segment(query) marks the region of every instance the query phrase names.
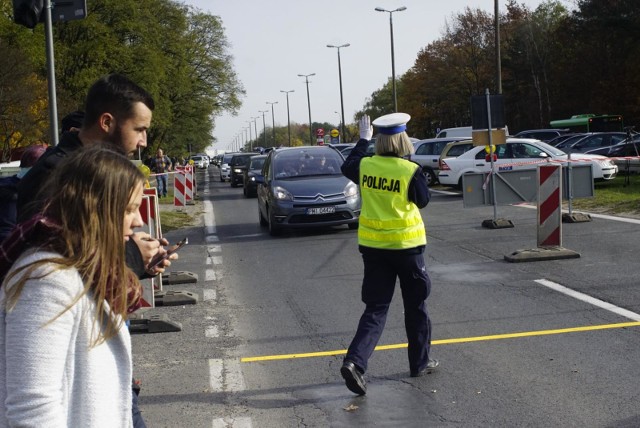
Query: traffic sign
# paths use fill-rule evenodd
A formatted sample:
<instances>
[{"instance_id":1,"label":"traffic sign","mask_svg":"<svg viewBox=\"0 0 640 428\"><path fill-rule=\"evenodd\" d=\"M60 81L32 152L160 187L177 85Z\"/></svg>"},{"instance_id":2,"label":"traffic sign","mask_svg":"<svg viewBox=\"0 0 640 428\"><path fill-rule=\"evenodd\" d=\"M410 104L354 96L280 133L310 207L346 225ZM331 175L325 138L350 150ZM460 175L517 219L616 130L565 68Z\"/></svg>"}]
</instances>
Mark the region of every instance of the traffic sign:
<instances>
[{"instance_id":1,"label":"traffic sign","mask_svg":"<svg viewBox=\"0 0 640 428\"><path fill-rule=\"evenodd\" d=\"M324 129L320 128L316 130L316 136L320 138L324 136Z\"/></svg>"},{"instance_id":2,"label":"traffic sign","mask_svg":"<svg viewBox=\"0 0 640 428\"><path fill-rule=\"evenodd\" d=\"M339 131L335 128L330 131L330 136L333 138L337 138L339 135Z\"/></svg>"}]
</instances>

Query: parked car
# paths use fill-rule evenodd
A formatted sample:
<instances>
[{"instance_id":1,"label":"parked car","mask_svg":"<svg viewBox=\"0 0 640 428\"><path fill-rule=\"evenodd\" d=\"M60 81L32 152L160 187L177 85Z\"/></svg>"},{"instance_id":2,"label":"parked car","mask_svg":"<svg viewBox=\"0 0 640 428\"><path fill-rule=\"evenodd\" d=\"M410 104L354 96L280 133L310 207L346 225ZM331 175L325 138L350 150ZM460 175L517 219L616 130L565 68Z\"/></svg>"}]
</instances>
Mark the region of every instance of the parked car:
<instances>
[{"instance_id":1,"label":"parked car","mask_svg":"<svg viewBox=\"0 0 640 428\"><path fill-rule=\"evenodd\" d=\"M517 170L534 169L541 163L545 163L549 160L566 161L568 157L566 153L539 140L508 138L506 144L496 146L497 159L495 163L499 172ZM441 160L439 178L441 184L458 188L462 187L462 175L469 173L478 173L489 172L491 168L491 162L486 160L485 146L476 146L460 156ZM618 168L612 160L606 157L598 155L580 154L579 160L591 162L594 180L610 180L616 177Z\"/></svg>"},{"instance_id":2,"label":"parked car","mask_svg":"<svg viewBox=\"0 0 640 428\"><path fill-rule=\"evenodd\" d=\"M521 138L536 139L545 142L552 140L557 137L570 132L566 129L533 129L531 130L525 130L519 132L512 137L517 138Z\"/></svg>"},{"instance_id":3,"label":"parked car","mask_svg":"<svg viewBox=\"0 0 640 428\"><path fill-rule=\"evenodd\" d=\"M243 183L244 178L244 174L248 167L251 158L259 153L252 152L246 153L239 153L234 155L231 159L229 163L230 169L230 177L229 179L231 187L237 187L238 185Z\"/></svg>"},{"instance_id":4,"label":"parked car","mask_svg":"<svg viewBox=\"0 0 640 428\"><path fill-rule=\"evenodd\" d=\"M603 149L617 144L623 141L627 138L627 134L624 132L596 132L594 133L583 134L581 137L577 138L568 139L557 145L555 147L567 153L582 153L591 152L598 149Z\"/></svg>"},{"instance_id":5,"label":"parked car","mask_svg":"<svg viewBox=\"0 0 640 428\"><path fill-rule=\"evenodd\" d=\"M608 152L606 155L612 158L618 167L620 173L640 173L640 136L636 134L632 139L614 146L610 147ZM626 157L628 159L621 159Z\"/></svg>"},{"instance_id":6,"label":"parked car","mask_svg":"<svg viewBox=\"0 0 640 428\"><path fill-rule=\"evenodd\" d=\"M191 161L192 159L196 168L203 169L208 168L209 163L208 162L206 158L202 156L197 155L191 157Z\"/></svg>"},{"instance_id":7,"label":"parked car","mask_svg":"<svg viewBox=\"0 0 640 428\"><path fill-rule=\"evenodd\" d=\"M553 138L551 140L547 141L546 142L550 145L555 147L559 144L566 140L574 137L577 135L581 135L581 134L569 132L570 133L563 134Z\"/></svg>"},{"instance_id":8,"label":"parked car","mask_svg":"<svg viewBox=\"0 0 640 428\"><path fill-rule=\"evenodd\" d=\"M468 140L468 138L462 137L448 137L444 138L435 138L420 140L413 143L415 152L409 156L409 160L417 163L421 165L423 170L427 176L427 180L429 185L435 184L437 181L437 174L439 167L439 160L441 152L449 142L456 141Z\"/></svg>"},{"instance_id":9,"label":"parked car","mask_svg":"<svg viewBox=\"0 0 640 428\"><path fill-rule=\"evenodd\" d=\"M459 137L472 138L472 126L466 126L464 127L446 128L441 130L437 133L436 138Z\"/></svg>"},{"instance_id":10,"label":"parked car","mask_svg":"<svg viewBox=\"0 0 640 428\"><path fill-rule=\"evenodd\" d=\"M251 157L249 165L244 174L243 185L243 193L245 197L256 196L257 190L257 181L262 175L262 169L264 165L267 155L259 155Z\"/></svg>"},{"instance_id":11,"label":"parked car","mask_svg":"<svg viewBox=\"0 0 640 428\"><path fill-rule=\"evenodd\" d=\"M257 191L259 222L261 226L268 226L271 236L277 235L285 228L299 228L346 225L351 229L357 229L361 206L360 192L357 185L342 175L340 168L344 159L338 151L328 146L303 146L276 149L272 150L265 161L262 176L257 177Z\"/></svg>"},{"instance_id":12,"label":"parked car","mask_svg":"<svg viewBox=\"0 0 640 428\"><path fill-rule=\"evenodd\" d=\"M445 159L459 156L470 150L474 147L471 139L467 139L448 143L444 148L441 153L439 159L439 171L442 168L441 163L443 159Z\"/></svg>"}]
</instances>

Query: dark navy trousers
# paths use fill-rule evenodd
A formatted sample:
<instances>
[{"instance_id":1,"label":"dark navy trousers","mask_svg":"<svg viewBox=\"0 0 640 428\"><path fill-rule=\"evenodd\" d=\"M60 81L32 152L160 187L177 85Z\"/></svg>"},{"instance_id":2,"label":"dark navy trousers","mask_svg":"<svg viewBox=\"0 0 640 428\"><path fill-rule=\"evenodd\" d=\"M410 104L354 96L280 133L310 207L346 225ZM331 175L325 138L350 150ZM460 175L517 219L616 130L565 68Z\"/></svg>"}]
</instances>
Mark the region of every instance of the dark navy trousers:
<instances>
[{"instance_id":1,"label":"dark navy trousers","mask_svg":"<svg viewBox=\"0 0 640 428\"><path fill-rule=\"evenodd\" d=\"M417 254L401 250L376 250L372 252L363 251L364 273L362 288L362 300L366 306L355 335L348 349L345 361L351 361L364 372L367 370L367 363L377 344L385 326L388 310L394 293L396 278L399 278L404 307L405 325L408 342L408 355L410 370L414 372L422 370L428 364L431 339L431 323L427 311L426 300L430 293L431 283L426 268L422 252Z\"/></svg>"}]
</instances>

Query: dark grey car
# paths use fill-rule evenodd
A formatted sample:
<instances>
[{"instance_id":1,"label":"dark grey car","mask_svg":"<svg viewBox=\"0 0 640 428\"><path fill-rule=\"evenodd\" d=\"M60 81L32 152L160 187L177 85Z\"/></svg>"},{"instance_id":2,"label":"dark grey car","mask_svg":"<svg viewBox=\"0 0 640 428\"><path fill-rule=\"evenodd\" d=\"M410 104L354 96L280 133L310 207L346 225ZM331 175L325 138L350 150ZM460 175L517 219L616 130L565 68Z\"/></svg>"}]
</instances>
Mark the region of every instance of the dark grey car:
<instances>
[{"instance_id":1,"label":"dark grey car","mask_svg":"<svg viewBox=\"0 0 640 428\"><path fill-rule=\"evenodd\" d=\"M361 201L358 186L342 175L340 168L344 159L338 151L328 146L304 146L276 149L271 152L265 162L262 176L258 178L258 188L257 192L259 221L262 226L268 226L271 235L277 235L284 228L302 228L326 226L335 226L347 224L350 229L357 229L361 205Z\"/></svg>"}]
</instances>

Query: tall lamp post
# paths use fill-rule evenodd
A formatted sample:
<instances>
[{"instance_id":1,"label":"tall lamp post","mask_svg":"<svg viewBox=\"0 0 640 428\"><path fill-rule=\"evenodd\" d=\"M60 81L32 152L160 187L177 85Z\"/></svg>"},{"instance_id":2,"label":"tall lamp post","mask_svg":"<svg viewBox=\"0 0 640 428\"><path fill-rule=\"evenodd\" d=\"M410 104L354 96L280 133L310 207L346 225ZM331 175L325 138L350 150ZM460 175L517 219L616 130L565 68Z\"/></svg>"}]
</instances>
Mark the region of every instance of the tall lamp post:
<instances>
[{"instance_id":1,"label":"tall lamp post","mask_svg":"<svg viewBox=\"0 0 640 428\"><path fill-rule=\"evenodd\" d=\"M344 128L345 124L344 110L343 95L342 79L341 72L341 66L340 49L345 47L349 47L351 45L348 43L339 46L329 45L326 46L330 48L337 48L338 57L339 79L340 94L341 112L341 133L343 140L345 137L345 132Z\"/></svg>"},{"instance_id":2,"label":"tall lamp post","mask_svg":"<svg viewBox=\"0 0 640 428\"><path fill-rule=\"evenodd\" d=\"M249 132L249 138L248 142L251 149L252 146L252 140L251 127L252 121L244 121L249 124L248 128Z\"/></svg>"},{"instance_id":3,"label":"tall lamp post","mask_svg":"<svg viewBox=\"0 0 640 428\"><path fill-rule=\"evenodd\" d=\"M263 131L264 147L266 148L267 141L266 140L266 126L265 117L265 113L268 113L268 110L264 110L266 111L260 111L258 112L262 113L263 121Z\"/></svg>"},{"instance_id":4,"label":"tall lamp post","mask_svg":"<svg viewBox=\"0 0 640 428\"><path fill-rule=\"evenodd\" d=\"M396 85L395 76L395 66L394 49L393 26L392 16L394 12L398 12L406 10L406 7L403 6L391 11L379 7L375 8L376 11L383 12L388 12L390 17L390 26L391 48L392 76L392 86L394 105L394 112L398 112L397 101Z\"/></svg>"},{"instance_id":5,"label":"tall lamp post","mask_svg":"<svg viewBox=\"0 0 640 428\"><path fill-rule=\"evenodd\" d=\"M250 122L249 123L249 127L245 128L243 128L245 135L246 139L244 144L241 150L245 150L244 149L247 143L249 143L250 139L250 135L251 131ZM249 133L249 135L247 135L247 129Z\"/></svg>"},{"instance_id":6,"label":"tall lamp post","mask_svg":"<svg viewBox=\"0 0 640 428\"><path fill-rule=\"evenodd\" d=\"M497 93L502 95L502 88L501 65L500 38L500 24L499 9L498 0L494 0L494 5L495 32L495 43L496 73L496 79Z\"/></svg>"},{"instance_id":7,"label":"tall lamp post","mask_svg":"<svg viewBox=\"0 0 640 428\"><path fill-rule=\"evenodd\" d=\"M292 92L296 92L294 90L284 91L286 90L281 90L279 91L286 94L287 107L287 111L288 135L288 146L291 147L291 136L290 119L289 102L289 98L288 94Z\"/></svg>"},{"instance_id":8,"label":"tall lamp post","mask_svg":"<svg viewBox=\"0 0 640 428\"><path fill-rule=\"evenodd\" d=\"M277 101L275 102L266 102L266 103L271 105L272 115L272 121L273 139L273 145L275 148L276 140L275 126L274 113L274 109L273 105L278 103Z\"/></svg>"},{"instance_id":9,"label":"tall lamp post","mask_svg":"<svg viewBox=\"0 0 640 428\"><path fill-rule=\"evenodd\" d=\"M253 123L254 123L255 137L256 145L258 142L258 138L257 123L257 119L260 117L252 117ZM253 147L251 145L251 151L253 151Z\"/></svg>"},{"instance_id":10,"label":"tall lamp post","mask_svg":"<svg viewBox=\"0 0 640 428\"><path fill-rule=\"evenodd\" d=\"M315 76L315 73L312 73L307 75L299 74L297 75L300 77L304 77L306 82L306 86L308 102L309 124L310 141L310 145L313 145L313 133L312 129L311 112L310 102L309 87L309 82L308 77L313 76Z\"/></svg>"}]
</instances>

